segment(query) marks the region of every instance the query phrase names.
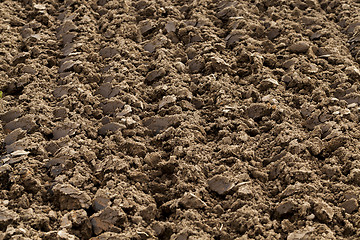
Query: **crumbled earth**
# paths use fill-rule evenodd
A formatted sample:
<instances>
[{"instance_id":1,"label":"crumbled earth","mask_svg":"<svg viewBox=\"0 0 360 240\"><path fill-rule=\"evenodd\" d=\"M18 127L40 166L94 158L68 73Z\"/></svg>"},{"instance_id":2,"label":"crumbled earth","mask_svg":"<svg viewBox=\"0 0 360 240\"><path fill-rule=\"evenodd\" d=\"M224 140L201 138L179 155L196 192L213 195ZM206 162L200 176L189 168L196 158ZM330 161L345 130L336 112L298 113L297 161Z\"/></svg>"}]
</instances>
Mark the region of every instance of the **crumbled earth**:
<instances>
[{"instance_id":1,"label":"crumbled earth","mask_svg":"<svg viewBox=\"0 0 360 240\"><path fill-rule=\"evenodd\" d=\"M359 197L360 191L360 0L251 0L237 1L191 0L187 1L171 0L134 1L126 0L8 0L0 2L0 122L1 151L0 164L0 239L97 240L124 239L171 239L175 240L216 239L281 239L294 240L317 239L360 239Z\"/></svg>"}]
</instances>

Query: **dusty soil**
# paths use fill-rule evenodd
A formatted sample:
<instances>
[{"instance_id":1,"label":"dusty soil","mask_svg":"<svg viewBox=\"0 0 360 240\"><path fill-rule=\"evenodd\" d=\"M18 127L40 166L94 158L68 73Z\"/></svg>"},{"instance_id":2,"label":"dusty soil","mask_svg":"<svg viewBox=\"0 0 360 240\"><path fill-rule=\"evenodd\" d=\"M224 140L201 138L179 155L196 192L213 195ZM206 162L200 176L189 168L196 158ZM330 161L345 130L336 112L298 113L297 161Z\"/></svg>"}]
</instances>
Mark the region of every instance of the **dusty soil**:
<instances>
[{"instance_id":1,"label":"dusty soil","mask_svg":"<svg viewBox=\"0 0 360 240\"><path fill-rule=\"evenodd\" d=\"M312 239L360 239L360 214L358 209L360 190L360 127L359 123L360 101L360 1L350 0L260 0L228 1L204 0L185 1L171 0L134 1L126 0L72 0L16 1L0 1L0 90L4 93L0 100L1 140L0 179L0 239L91 239L95 240L118 239L285 239L289 240Z\"/></svg>"}]
</instances>

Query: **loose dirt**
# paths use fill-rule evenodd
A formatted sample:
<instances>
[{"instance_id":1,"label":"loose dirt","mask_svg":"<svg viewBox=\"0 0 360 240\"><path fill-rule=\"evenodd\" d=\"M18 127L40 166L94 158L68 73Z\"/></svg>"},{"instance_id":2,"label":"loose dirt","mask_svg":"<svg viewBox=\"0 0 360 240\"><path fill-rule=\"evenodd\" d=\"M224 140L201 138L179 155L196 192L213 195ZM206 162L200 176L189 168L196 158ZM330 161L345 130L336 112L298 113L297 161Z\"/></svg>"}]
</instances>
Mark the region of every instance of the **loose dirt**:
<instances>
[{"instance_id":1,"label":"loose dirt","mask_svg":"<svg viewBox=\"0 0 360 240\"><path fill-rule=\"evenodd\" d=\"M229 1L201 0L186 1L170 0L135 1L125 0L44 0L0 1L0 89L3 93L0 103L1 152L0 165L0 239L90 239L94 240L121 239L171 239L175 240L216 239L285 239L289 240L322 239L360 239L359 199L360 195L360 85L360 0L297 0L285 1L261 0Z\"/></svg>"}]
</instances>

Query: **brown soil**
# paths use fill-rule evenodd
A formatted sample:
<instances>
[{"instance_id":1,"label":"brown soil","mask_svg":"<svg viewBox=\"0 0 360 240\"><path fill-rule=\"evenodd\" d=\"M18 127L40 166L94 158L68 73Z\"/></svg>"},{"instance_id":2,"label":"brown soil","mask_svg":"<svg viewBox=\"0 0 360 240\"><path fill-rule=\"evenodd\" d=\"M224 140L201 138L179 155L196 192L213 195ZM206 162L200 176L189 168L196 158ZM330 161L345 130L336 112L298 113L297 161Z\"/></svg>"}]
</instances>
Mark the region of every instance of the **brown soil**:
<instances>
[{"instance_id":1,"label":"brown soil","mask_svg":"<svg viewBox=\"0 0 360 240\"><path fill-rule=\"evenodd\" d=\"M3 93L0 103L1 136L0 183L0 239L91 239L95 240L118 239L171 239L175 240L216 239L285 239L289 240L322 239L360 239L360 214L358 209L360 190L360 84L360 0L256 0L232 1L198 0L189 1L169 0L136 1L124 0L28 0L16 1L0 1L0 89Z\"/></svg>"}]
</instances>

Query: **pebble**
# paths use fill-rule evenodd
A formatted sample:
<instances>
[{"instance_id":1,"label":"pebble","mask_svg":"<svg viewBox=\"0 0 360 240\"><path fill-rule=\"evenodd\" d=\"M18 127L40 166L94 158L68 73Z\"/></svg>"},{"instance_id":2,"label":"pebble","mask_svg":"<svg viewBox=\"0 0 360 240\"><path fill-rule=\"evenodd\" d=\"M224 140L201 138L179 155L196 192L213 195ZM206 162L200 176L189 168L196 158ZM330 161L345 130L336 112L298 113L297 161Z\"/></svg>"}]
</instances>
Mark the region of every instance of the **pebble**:
<instances>
[{"instance_id":1,"label":"pebble","mask_svg":"<svg viewBox=\"0 0 360 240\"><path fill-rule=\"evenodd\" d=\"M90 221L92 225L95 235L98 235L109 230L111 228L115 228L120 225L127 221L127 219L126 215L120 208L118 209L113 208L109 207L106 207L106 208L95 214L91 216Z\"/></svg>"},{"instance_id":2,"label":"pebble","mask_svg":"<svg viewBox=\"0 0 360 240\"><path fill-rule=\"evenodd\" d=\"M112 123L108 123L104 125L99 129L98 133L101 135L105 135L109 133L115 133L117 130L127 128L124 125L116 122L110 122Z\"/></svg>"},{"instance_id":3,"label":"pebble","mask_svg":"<svg viewBox=\"0 0 360 240\"><path fill-rule=\"evenodd\" d=\"M313 232L315 231L315 227L307 227L304 229L298 230L289 234L287 238L287 240L304 240L308 239L308 235Z\"/></svg>"},{"instance_id":4,"label":"pebble","mask_svg":"<svg viewBox=\"0 0 360 240\"><path fill-rule=\"evenodd\" d=\"M143 124L149 129L155 132L156 133L158 133L163 130L167 128L180 122L180 118L177 116L167 116L165 117L151 117L142 122L144 123Z\"/></svg>"},{"instance_id":5,"label":"pebble","mask_svg":"<svg viewBox=\"0 0 360 240\"><path fill-rule=\"evenodd\" d=\"M185 193L183 197L180 199L179 203L186 208L190 209L193 208L193 209L206 207L208 205L203 201L199 198L199 197L192 193L188 192L186 193Z\"/></svg>"},{"instance_id":6,"label":"pebble","mask_svg":"<svg viewBox=\"0 0 360 240\"><path fill-rule=\"evenodd\" d=\"M124 107L124 103L122 101L116 100L108 100L106 103L102 104L101 105L103 112L105 115L115 113L118 108L122 108Z\"/></svg>"},{"instance_id":7,"label":"pebble","mask_svg":"<svg viewBox=\"0 0 360 240\"><path fill-rule=\"evenodd\" d=\"M211 189L211 190L216 192L221 195L228 193L235 185L234 184L231 180L226 177L221 175L217 175L213 177L208 181L209 188Z\"/></svg>"},{"instance_id":8,"label":"pebble","mask_svg":"<svg viewBox=\"0 0 360 240\"><path fill-rule=\"evenodd\" d=\"M164 76L165 76L166 72L164 68L163 67L159 67L161 68L152 71L148 73L146 77L145 78L146 83L150 84L154 82L155 80L160 78Z\"/></svg>"},{"instance_id":9,"label":"pebble","mask_svg":"<svg viewBox=\"0 0 360 240\"><path fill-rule=\"evenodd\" d=\"M354 183L359 186L360 186L360 169L356 168L354 169L352 169L350 173L349 177L353 183Z\"/></svg>"},{"instance_id":10,"label":"pebble","mask_svg":"<svg viewBox=\"0 0 360 240\"><path fill-rule=\"evenodd\" d=\"M295 43L291 45L290 44L289 50L290 52L297 53L304 53L308 51L306 50L308 50L310 46L307 42L303 41L300 41Z\"/></svg>"},{"instance_id":11,"label":"pebble","mask_svg":"<svg viewBox=\"0 0 360 240\"><path fill-rule=\"evenodd\" d=\"M177 99L175 95L171 95L167 96L164 96L162 100L160 102L158 107L159 109L169 104L176 102Z\"/></svg>"},{"instance_id":12,"label":"pebble","mask_svg":"<svg viewBox=\"0 0 360 240\"><path fill-rule=\"evenodd\" d=\"M189 70L192 73L198 73L202 71L205 66L205 64L203 60L201 59L193 59L188 62Z\"/></svg>"},{"instance_id":13,"label":"pebble","mask_svg":"<svg viewBox=\"0 0 360 240\"><path fill-rule=\"evenodd\" d=\"M16 129L19 128L29 131L33 130L37 125L35 121L35 116L31 114L29 114L19 118L7 123L4 127L6 129L11 131Z\"/></svg>"},{"instance_id":14,"label":"pebble","mask_svg":"<svg viewBox=\"0 0 360 240\"><path fill-rule=\"evenodd\" d=\"M102 48L99 53L101 57L102 56L104 58L111 58L115 56L115 55L119 53L118 49L117 48L107 47L106 48Z\"/></svg>"},{"instance_id":15,"label":"pebble","mask_svg":"<svg viewBox=\"0 0 360 240\"><path fill-rule=\"evenodd\" d=\"M272 110L267 104L263 103L254 103L250 105L247 110L247 113L249 117L254 119L258 119L260 118L271 114Z\"/></svg>"},{"instance_id":16,"label":"pebble","mask_svg":"<svg viewBox=\"0 0 360 240\"><path fill-rule=\"evenodd\" d=\"M82 209L87 209L90 207L91 203L91 199L87 193L80 190L76 188L69 184L57 184L53 187L52 191L54 192L55 199L60 205L60 209L63 210L74 210L84 208Z\"/></svg>"},{"instance_id":17,"label":"pebble","mask_svg":"<svg viewBox=\"0 0 360 240\"><path fill-rule=\"evenodd\" d=\"M0 209L0 230L5 230L8 225L12 223L17 221L19 219L19 215L15 212L3 206L1 206Z\"/></svg>"},{"instance_id":18,"label":"pebble","mask_svg":"<svg viewBox=\"0 0 360 240\"><path fill-rule=\"evenodd\" d=\"M295 205L291 200L289 201L283 202L278 205L275 210L275 211L278 216L282 216L290 213L295 209Z\"/></svg>"},{"instance_id":19,"label":"pebble","mask_svg":"<svg viewBox=\"0 0 360 240\"><path fill-rule=\"evenodd\" d=\"M322 221L326 222L330 222L332 219L334 215L334 210L325 202L321 200L320 200L316 203L315 204L314 209L314 213L317 218Z\"/></svg>"},{"instance_id":20,"label":"pebble","mask_svg":"<svg viewBox=\"0 0 360 240\"><path fill-rule=\"evenodd\" d=\"M24 137L25 137L26 131L21 129L22 128L17 128L5 137L4 141L6 145L9 145L15 142Z\"/></svg>"},{"instance_id":21,"label":"pebble","mask_svg":"<svg viewBox=\"0 0 360 240\"><path fill-rule=\"evenodd\" d=\"M0 115L0 120L4 122L5 123L11 122L12 121L17 118L21 116L21 110L17 108L15 109L13 109L6 112Z\"/></svg>"},{"instance_id":22,"label":"pebble","mask_svg":"<svg viewBox=\"0 0 360 240\"><path fill-rule=\"evenodd\" d=\"M263 90L268 90L266 89L277 87L279 84L277 80L272 78L268 78L263 80L262 80L260 84L260 89Z\"/></svg>"},{"instance_id":23,"label":"pebble","mask_svg":"<svg viewBox=\"0 0 360 240\"><path fill-rule=\"evenodd\" d=\"M352 198L353 199L349 199L342 203L340 206L345 209L345 212L350 214L358 209L359 205L356 199Z\"/></svg>"}]
</instances>

